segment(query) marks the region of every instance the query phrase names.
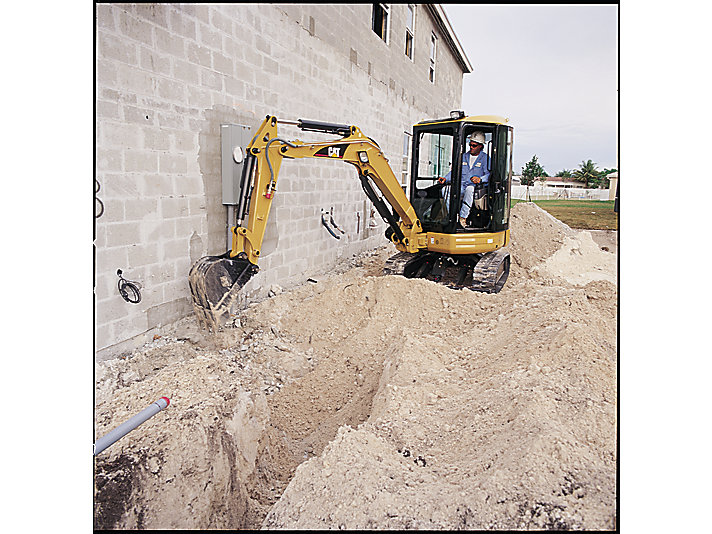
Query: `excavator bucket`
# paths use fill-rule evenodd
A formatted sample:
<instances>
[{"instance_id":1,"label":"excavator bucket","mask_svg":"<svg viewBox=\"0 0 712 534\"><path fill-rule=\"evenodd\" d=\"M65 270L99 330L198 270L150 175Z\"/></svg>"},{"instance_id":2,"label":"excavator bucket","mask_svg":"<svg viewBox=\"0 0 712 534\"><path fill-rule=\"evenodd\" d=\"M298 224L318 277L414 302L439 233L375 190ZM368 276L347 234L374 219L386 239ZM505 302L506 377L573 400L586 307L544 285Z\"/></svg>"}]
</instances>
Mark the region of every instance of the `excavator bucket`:
<instances>
[{"instance_id":1,"label":"excavator bucket","mask_svg":"<svg viewBox=\"0 0 712 534\"><path fill-rule=\"evenodd\" d=\"M231 259L228 253L220 256L206 256L197 261L192 267L189 273L189 284L195 312L201 325L210 330L215 331L226 322L230 315L231 308L238 298L240 290L258 270L257 266L245 259Z\"/></svg>"}]
</instances>

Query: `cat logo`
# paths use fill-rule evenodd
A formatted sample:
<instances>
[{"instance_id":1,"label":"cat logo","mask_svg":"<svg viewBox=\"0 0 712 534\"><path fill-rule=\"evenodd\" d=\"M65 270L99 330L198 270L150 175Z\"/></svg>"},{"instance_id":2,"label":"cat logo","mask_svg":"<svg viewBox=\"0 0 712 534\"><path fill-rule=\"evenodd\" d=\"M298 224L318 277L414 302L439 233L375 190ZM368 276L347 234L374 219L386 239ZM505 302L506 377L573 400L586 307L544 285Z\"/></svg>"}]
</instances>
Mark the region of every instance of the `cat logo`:
<instances>
[{"instance_id":1,"label":"cat logo","mask_svg":"<svg viewBox=\"0 0 712 534\"><path fill-rule=\"evenodd\" d=\"M323 157L336 158L343 159L345 151L348 145L346 144L342 144L338 145L325 147L320 150L313 155L316 157Z\"/></svg>"}]
</instances>

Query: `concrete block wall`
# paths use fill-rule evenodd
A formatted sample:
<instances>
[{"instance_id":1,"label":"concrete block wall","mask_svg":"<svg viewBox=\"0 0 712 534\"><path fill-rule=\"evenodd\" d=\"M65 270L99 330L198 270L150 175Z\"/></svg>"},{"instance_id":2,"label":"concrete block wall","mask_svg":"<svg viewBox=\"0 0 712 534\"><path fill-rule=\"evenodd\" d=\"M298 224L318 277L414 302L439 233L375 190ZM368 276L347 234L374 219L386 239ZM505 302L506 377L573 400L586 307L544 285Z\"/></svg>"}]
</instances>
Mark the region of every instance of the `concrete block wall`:
<instances>
[{"instance_id":1,"label":"concrete block wall","mask_svg":"<svg viewBox=\"0 0 712 534\"><path fill-rule=\"evenodd\" d=\"M371 5L96 4L96 177L104 210L96 220L95 245L96 358L112 358L152 338L164 326L192 312L187 277L191 264L203 255L227 251L227 209L221 203L220 123L237 123L256 128L268 113L284 119L307 119L354 124L380 144L398 177L401 169L404 133L418 120L447 116L449 110L460 107L463 71L442 37L439 42L436 84L428 81L430 32L437 26L425 6L417 5L414 61L404 55L406 5L392 4L389 45L371 30ZM338 259L385 243L384 226L377 215L377 230L367 230L370 208L353 168L336 161L286 160L282 167L260 262L260 272L245 289L257 299L275 283L285 287L330 269ZM124 278L141 283L141 303L125 303L117 289L117 269L122 269ZM321 209L333 210L334 218L348 234L337 242L320 224ZM283 137L307 140L325 138L286 126L279 132Z\"/></svg>"}]
</instances>

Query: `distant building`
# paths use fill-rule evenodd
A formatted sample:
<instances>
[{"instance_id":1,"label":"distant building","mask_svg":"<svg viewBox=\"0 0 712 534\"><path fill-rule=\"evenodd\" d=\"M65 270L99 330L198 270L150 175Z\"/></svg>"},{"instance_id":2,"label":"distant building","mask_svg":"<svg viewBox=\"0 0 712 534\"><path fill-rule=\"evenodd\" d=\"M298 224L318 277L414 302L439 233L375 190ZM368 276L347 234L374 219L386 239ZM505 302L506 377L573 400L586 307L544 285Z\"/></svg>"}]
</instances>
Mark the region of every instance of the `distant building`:
<instances>
[{"instance_id":1,"label":"distant building","mask_svg":"<svg viewBox=\"0 0 712 534\"><path fill-rule=\"evenodd\" d=\"M545 186L549 187L560 188L584 188L584 183L570 180L565 180L560 177L541 177L536 179L537 181L541 180L545 180Z\"/></svg>"}]
</instances>

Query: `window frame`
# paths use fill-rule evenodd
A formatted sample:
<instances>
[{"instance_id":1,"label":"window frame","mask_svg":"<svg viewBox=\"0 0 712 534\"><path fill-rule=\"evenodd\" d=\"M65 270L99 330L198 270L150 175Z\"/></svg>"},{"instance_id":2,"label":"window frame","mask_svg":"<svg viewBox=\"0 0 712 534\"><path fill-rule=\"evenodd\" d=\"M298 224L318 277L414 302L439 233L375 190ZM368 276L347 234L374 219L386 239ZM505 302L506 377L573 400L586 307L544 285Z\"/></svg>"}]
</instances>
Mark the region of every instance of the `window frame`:
<instances>
[{"instance_id":1,"label":"window frame","mask_svg":"<svg viewBox=\"0 0 712 534\"><path fill-rule=\"evenodd\" d=\"M372 31L387 45L391 44L389 39L391 22L390 4L382 3L372 3ZM383 28L383 37L376 29L376 10L378 9L382 10L382 16L385 16L385 24L380 24Z\"/></svg>"},{"instance_id":2,"label":"window frame","mask_svg":"<svg viewBox=\"0 0 712 534\"><path fill-rule=\"evenodd\" d=\"M406 11L405 48L404 52L407 57L414 63L415 28L416 14L416 4L406 4ZM407 23L408 17L408 10L410 10L412 14L412 28L409 28ZM410 43L410 54L408 52L408 44ZM408 39L410 36L410 42Z\"/></svg>"},{"instance_id":3,"label":"window frame","mask_svg":"<svg viewBox=\"0 0 712 534\"><path fill-rule=\"evenodd\" d=\"M428 76L431 83L435 84L436 70L435 71L438 43L438 38L434 31L431 31L431 36L430 59L429 72Z\"/></svg>"}]
</instances>

